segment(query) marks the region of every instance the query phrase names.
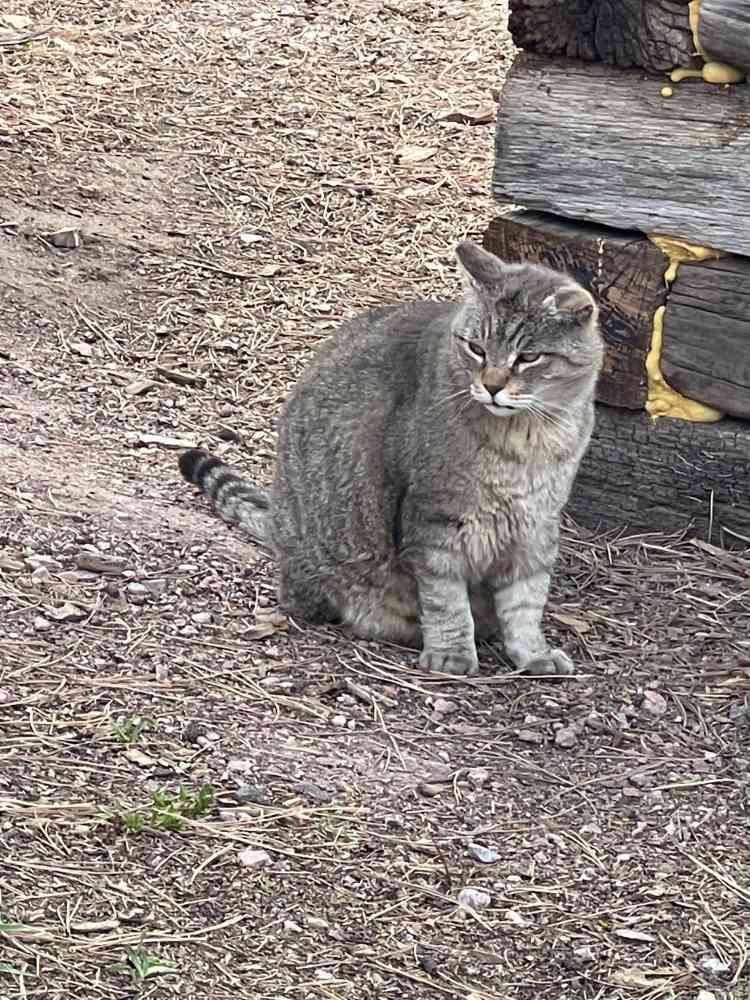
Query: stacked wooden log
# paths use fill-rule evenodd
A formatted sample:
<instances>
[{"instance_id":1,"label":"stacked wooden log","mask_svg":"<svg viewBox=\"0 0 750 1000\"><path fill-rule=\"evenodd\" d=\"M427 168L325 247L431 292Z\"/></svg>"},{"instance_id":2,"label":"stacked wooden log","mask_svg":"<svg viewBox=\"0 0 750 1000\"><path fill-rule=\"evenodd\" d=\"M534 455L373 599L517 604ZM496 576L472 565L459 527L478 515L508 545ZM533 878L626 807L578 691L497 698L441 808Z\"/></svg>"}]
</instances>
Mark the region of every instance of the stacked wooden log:
<instances>
[{"instance_id":1,"label":"stacked wooden log","mask_svg":"<svg viewBox=\"0 0 750 1000\"><path fill-rule=\"evenodd\" d=\"M514 207L491 222L485 246L507 260L536 260L571 273L598 298L607 353L598 395L600 413L595 441L581 471L571 507L574 516L593 525L649 530L690 528L706 538L728 544L750 544L750 84L750 0L511 0L510 28L520 52L505 83L498 119L493 193L500 202Z\"/></svg>"}]
</instances>

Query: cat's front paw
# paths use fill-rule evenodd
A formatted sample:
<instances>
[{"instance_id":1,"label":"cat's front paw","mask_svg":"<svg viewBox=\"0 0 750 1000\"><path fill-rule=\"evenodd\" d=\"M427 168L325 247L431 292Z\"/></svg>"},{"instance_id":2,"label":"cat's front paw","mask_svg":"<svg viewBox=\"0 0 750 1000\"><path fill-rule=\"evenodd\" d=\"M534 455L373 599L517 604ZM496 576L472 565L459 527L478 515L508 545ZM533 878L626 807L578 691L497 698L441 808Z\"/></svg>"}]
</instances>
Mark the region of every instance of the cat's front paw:
<instances>
[{"instance_id":1,"label":"cat's front paw","mask_svg":"<svg viewBox=\"0 0 750 1000\"><path fill-rule=\"evenodd\" d=\"M425 649L420 656L420 667L429 672L439 673L463 676L472 676L478 672L478 659L475 651L466 651L456 652Z\"/></svg>"},{"instance_id":2,"label":"cat's front paw","mask_svg":"<svg viewBox=\"0 0 750 1000\"><path fill-rule=\"evenodd\" d=\"M575 673L575 667L569 656L562 649L551 649L547 653L532 660L523 667L523 673L538 676L567 676Z\"/></svg>"}]
</instances>

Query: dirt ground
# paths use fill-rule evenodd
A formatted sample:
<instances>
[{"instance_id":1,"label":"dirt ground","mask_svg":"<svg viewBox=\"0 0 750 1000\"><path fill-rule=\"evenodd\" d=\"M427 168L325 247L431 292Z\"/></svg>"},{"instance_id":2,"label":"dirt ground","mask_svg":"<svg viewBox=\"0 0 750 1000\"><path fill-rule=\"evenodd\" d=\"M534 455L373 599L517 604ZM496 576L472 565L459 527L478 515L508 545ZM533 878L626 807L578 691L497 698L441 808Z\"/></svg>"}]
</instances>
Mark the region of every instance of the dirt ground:
<instances>
[{"instance_id":1,"label":"dirt ground","mask_svg":"<svg viewBox=\"0 0 750 1000\"><path fill-rule=\"evenodd\" d=\"M49 4L43 0L0 22L0 997L97 999L178 995L200 1000L339 998L737 998L750 996L748 917L750 913L750 558L679 537L601 537L569 524L547 628L577 659L582 673L563 684L520 678L486 657L480 678L448 682L419 674L413 654L289 623L274 609L273 569L241 536L220 524L176 472L178 448L201 441L265 482L271 473L275 414L311 348L343 317L367 305L456 291L451 246L465 236L479 238L495 210L489 197L493 107L512 52L496 0L295 0L245 4L220 0Z\"/></svg>"}]
</instances>

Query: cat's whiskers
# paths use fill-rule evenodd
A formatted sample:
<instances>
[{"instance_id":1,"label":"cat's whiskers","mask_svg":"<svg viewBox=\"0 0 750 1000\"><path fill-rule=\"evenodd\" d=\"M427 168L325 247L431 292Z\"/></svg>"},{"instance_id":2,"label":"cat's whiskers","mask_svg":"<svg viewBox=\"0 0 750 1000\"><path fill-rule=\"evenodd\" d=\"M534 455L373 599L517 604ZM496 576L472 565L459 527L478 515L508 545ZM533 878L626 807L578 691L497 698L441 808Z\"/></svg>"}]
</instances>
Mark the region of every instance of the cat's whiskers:
<instances>
[{"instance_id":1,"label":"cat's whiskers","mask_svg":"<svg viewBox=\"0 0 750 1000\"><path fill-rule=\"evenodd\" d=\"M462 399L457 409L457 413L459 416L464 414L470 407L472 403L476 402L475 397L469 394L466 398Z\"/></svg>"},{"instance_id":2,"label":"cat's whiskers","mask_svg":"<svg viewBox=\"0 0 750 1000\"><path fill-rule=\"evenodd\" d=\"M556 414L537 400L531 399L528 405L529 411L549 426L566 435L575 430L575 425L571 419L561 413Z\"/></svg>"},{"instance_id":3,"label":"cat's whiskers","mask_svg":"<svg viewBox=\"0 0 750 1000\"><path fill-rule=\"evenodd\" d=\"M461 397L470 395L470 389L464 387L436 401L431 407L434 408L445 404L453 400Z\"/></svg>"}]
</instances>

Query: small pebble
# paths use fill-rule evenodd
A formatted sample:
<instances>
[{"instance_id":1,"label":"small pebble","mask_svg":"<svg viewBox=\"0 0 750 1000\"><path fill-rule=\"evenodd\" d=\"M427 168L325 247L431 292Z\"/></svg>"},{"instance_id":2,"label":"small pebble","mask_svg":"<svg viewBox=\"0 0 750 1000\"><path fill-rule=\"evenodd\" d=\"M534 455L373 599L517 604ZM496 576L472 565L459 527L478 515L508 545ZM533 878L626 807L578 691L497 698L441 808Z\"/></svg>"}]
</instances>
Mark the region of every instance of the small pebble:
<instances>
[{"instance_id":1,"label":"small pebble","mask_svg":"<svg viewBox=\"0 0 750 1000\"><path fill-rule=\"evenodd\" d=\"M131 581L126 586L128 593L135 596L144 596L148 593L146 586L143 584L135 581Z\"/></svg>"},{"instance_id":2,"label":"small pebble","mask_svg":"<svg viewBox=\"0 0 750 1000\"><path fill-rule=\"evenodd\" d=\"M233 793L235 799L240 803L268 804L269 800L267 790L263 785L243 784Z\"/></svg>"},{"instance_id":3,"label":"small pebble","mask_svg":"<svg viewBox=\"0 0 750 1000\"><path fill-rule=\"evenodd\" d=\"M488 770L484 768L470 768L467 773L467 777L471 784L477 789L485 787L490 782L490 774Z\"/></svg>"},{"instance_id":4,"label":"small pebble","mask_svg":"<svg viewBox=\"0 0 750 1000\"><path fill-rule=\"evenodd\" d=\"M654 718L659 718L665 714L667 710L667 703L665 698L659 692L652 690L645 690L641 707L642 712Z\"/></svg>"},{"instance_id":5,"label":"small pebble","mask_svg":"<svg viewBox=\"0 0 750 1000\"><path fill-rule=\"evenodd\" d=\"M558 729L555 735L555 745L562 748L572 748L578 741L578 734L574 726L568 726Z\"/></svg>"},{"instance_id":6,"label":"small pebble","mask_svg":"<svg viewBox=\"0 0 750 1000\"><path fill-rule=\"evenodd\" d=\"M39 632L49 630L51 627L51 623L47 619L42 616L36 616L33 621L33 626L35 630Z\"/></svg>"},{"instance_id":7,"label":"small pebble","mask_svg":"<svg viewBox=\"0 0 750 1000\"><path fill-rule=\"evenodd\" d=\"M450 700L442 698L438 698L434 701L433 706L434 712L441 715L447 715L455 713L459 706L454 702Z\"/></svg>"},{"instance_id":8,"label":"small pebble","mask_svg":"<svg viewBox=\"0 0 750 1000\"><path fill-rule=\"evenodd\" d=\"M341 728L346 727L348 719L343 715L338 714L333 716L332 716L330 721L332 725Z\"/></svg>"},{"instance_id":9,"label":"small pebble","mask_svg":"<svg viewBox=\"0 0 750 1000\"><path fill-rule=\"evenodd\" d=\"M208 625L212 623L213 617L210 612L199 612L191 615L191 620L198 625Z\"/></svg>"},{"instance_id":10,"label":"small pebble","mask_svg":"<svg viewBox=\"0 0 750 1000\"><path fill-rule=\"evenodd\" d=\"M293 786L295 792L312 801L323 803L331 801L334 797L332 793L311 782L302 782Z\"/></svg>"},{"instance_id":11,"label":"small pebble","mask_svg":"<svg viewBox=\"0 0 750 1000\"><path fill-rule=\"evenodd\" d=\"M662 87L660 92L662 97L667 98L673 96L673 88L668 86Z\"/></svg>"},{"instance_id":12,"label":"small pebble","mask_svg":"<svg viewBox=\"0 0 750 1000\"><path fill-rule=\"evenodd\" d=\"M441 794L444 790L444 786L440 784L436 784L425 782L420 782L417 787L418 791L425 797L435 797Z\"/></svg>"},{"instance_id":13,"label":"small pebble","mask_svg":"<svg viewBox=\"0 0 750 1000\"><path fill-rule=\"evenodd\" d=\"M533 744L539 744L543 743L544 739L543 735L538 732L530 730L521 730L517 732L518 739L523 742Z\"/></svg>"},{"instance_id":14,"label":"small pebble","mask_svg":"<svg viewBox=\"0 0 750 1000\"><path fill-rule=\"evenodd\" d=\"M468 845L469 852L475 860L485 864L495 863L498 860L499 854L496 848L492 847L486 847L482 845L470 842Z\"/></svg>"},{"instance_id":15,"label":"small pebble","mask_svg":"<svg viewBox=\"0 0 750 1000\"><path fill-rule=\"evenodd\" d=\"M476 888L466 887L459 892L457 899L459 906L477 910L483 909L490 905L491 899L489 894Z\"/></svg>"},{"instance_id":16,"label":"small pebble","mask_svg":"<svg viewBox=\"0 0 750 1000\"><path fill-rule=\"evenodd\" d=\"M743 703L735 702L729 706L728 715L731 722L738 726L750 723L750 707Z\"/></svg>"},{"instance_id":17,"label":"small pebble","mask_svg":"<svg viewBox=\"0 0 750 1000\"><path fill-rule=\"evenodd\" d=\"M450 782L456 770L451 766L441 762L430 762L426 767L426 776L429 781L434 782Z\"/></svg>"},{"instance_id":18,"label":"small pebble","mask_svg":"<svg viewBox=\"0 0 750 1000\"><path fill-rule=\"evenodd\" d=\"M261 849L247 848L239 853L238 859L243 866L252 869L257 869L263 867L271 862L271 858L267 851Z\"/></svg>"},{"instance_id":19,"label":"small pebble","mask_svg":"<svg viewBox=\"0 0 750 1000\"><path fill-rule=\"evenodd\" d=\"M579 832L585 836L597 836L602 834L602 828L598 824L591 822L581 827Z\"/></svg>"},{"instance_id":20,"label":"small pebble","mask_svg":"<svg viewBox=\"0 0 750 1000\"><path fill-rule=\"evenodd\" d=\"M732 968L732 963L727 961L723 961L713 956L705 956L699 959L698 964L700 968L712 975L718 975L729 972Z\"/></svg>"},{"instance_id":21,"label":"small pebble","mask_svg":"<svg viewBox=\"0 0 750 1000\"><path fill-rule=\"evenodd\" d=\"M595 960L595 956L591 946L587 945L574 949L573 954L576 960L576 964L587 964Z\"/></svg>"}]
</instances>

